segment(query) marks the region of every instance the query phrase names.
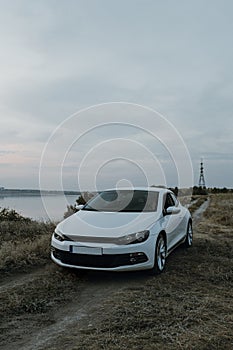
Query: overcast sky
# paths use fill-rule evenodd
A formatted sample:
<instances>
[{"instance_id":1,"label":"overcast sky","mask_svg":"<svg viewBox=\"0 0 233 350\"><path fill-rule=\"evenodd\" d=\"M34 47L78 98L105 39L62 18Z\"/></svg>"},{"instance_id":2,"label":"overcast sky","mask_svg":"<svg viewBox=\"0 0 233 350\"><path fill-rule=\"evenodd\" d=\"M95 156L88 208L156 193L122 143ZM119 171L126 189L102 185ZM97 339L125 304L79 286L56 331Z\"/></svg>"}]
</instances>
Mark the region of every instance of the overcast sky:
<instances>
[{"instance_id":1,"label":"overcast sky","mask_svg":"<svg viewBox=\"0 0 233 350\"><path fill-rule=\"evenodd\" d=\"M67 139L70 125L65 122L69 116L84 108L102 103L122 101L146 106L160 112L182 137L190 155L194 174L194 184L198 183L200 158L204 157L206 186L233 187L233 47L232 43L233 25L233 2L229 0L190 0L166 1L152 0L75 0L16 1L0 1L0 185L9 188L39 188L39 171L42 152L50 136L61 123L67 127ZM56 148L68 147L70 151L64 163L63 182L66 189L78 189L77 175L83 158L90 160L83 168L82 176L86 179L93 172L100 187L111 186L123 179L137 185L143 185L145 172L150 184L164 181L170 186L177 185L176 164L170 150L162 151L160 145L139 129L134 132L126 126L112 127L102 128L102 132L94 130L82 140L82 147L67 145L67 141L55 144ZM52 188L57 187L54 180L61 166L54 159L48 157L43 169L43 187ZM91 114L76 121L77 133L85 129L85 122L91 127ZM114 161L110 162L110 153L106 157L102 142L111 151ZM114 108L108 122L119 122ZM120 137L124 146L118 154L114 151L118 148ZM152 130L157 128L147 120L145 125ZM87 157L92 149L92 159ZM91 185L86 180L83 187ZM111 148L107 143L111 138ZM53 170L49 165L53 160ZM55 153L50 150L50 157ZM123 143L130 139L129 144Z\"/></svg>"}]
</instances>

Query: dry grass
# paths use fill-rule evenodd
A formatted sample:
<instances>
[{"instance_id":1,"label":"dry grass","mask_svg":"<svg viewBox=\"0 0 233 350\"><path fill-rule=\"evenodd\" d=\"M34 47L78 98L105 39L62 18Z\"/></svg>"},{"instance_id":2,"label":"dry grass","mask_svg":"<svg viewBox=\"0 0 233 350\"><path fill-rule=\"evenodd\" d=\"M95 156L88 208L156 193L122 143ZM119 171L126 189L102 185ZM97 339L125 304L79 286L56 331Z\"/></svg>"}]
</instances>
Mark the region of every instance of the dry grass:
<instances>
[{"instance_id":1,"label":"dry grass","mask_svg":"<svg viewBox=\"0 0 233 350\"><path fill-rule=\"evenodd\" d=\"M209 210L205 213L205 217L212 221L216 224L219 224L223 226L228 226L232 227L233 225L233 198L232 194L220 194L216 195L212 195L211 197L210 210Z\"/></svg>"},{"instance_id":2,"label":"dry grass","mask_svg":"<svg viewBox=\"0 0 233 350\"><path fill-rule=\"evenodd\" d=\"M33 239L38 236L39 236L53 232L55 226L54 224L49 222L47 223L42 222L38 222L30 220L28 222L22 221L21 221L0 220L0 245L4 242L28 239Z\"/></svg>"},{"instance_id":3,"label":"dry grass","mask_svg":"<svg viewBox=\"0 0 233 350\"><path fill-rule=\"evenodd\" d=\"M78 325L67 335L63 335L49 350L55 349L57 344L68 344L72 350L90 349L94 350L101 349L119 350L126 347L132 349L212 349L232 349L233 341L232 336L233 332L232 297L233 277L231 259L226 252L225 244L221 244L209 242L197 242L191 252L184 252L180 249L171 256L168 262L167 271L162 275L148 279L145 284L115 292L113 296L107 300L99 311L99 321L93 327L82 329L80 334Z\"/></svg>"},{"instance_id":4,"label":"dry grass","mask_svg":"<svg viewBox=\"0 0 233 350\"><path fill-rule=\"evenodd\" d=\"M53 265L40 270L39 270L32 275L25 278L20 279L7 288L3 288L0 295L0 313L1 319L5 314L9 317L20 315L25 313L30 314L40 314L48 311L56 304L70 299L69 294L66 293L66 289L69 288L71 292L78 289L74 282L77 280L77 275L70 273L66 273L61 269L56 269Z\"/></svg>"},{"instance_id":5,"label":"dry grass","mask_svg":"<svg viewBox=\"0 0 233 350\"><path fill-rule=\"evenodd\" d=\"M221 240L228 241L229 246L226 251L232 251L232 247L233 225L233 194L217 194L210 196L210 204L208 210L204 214L204 221L199 224L199 234L206 235L208 239L215 240Z\"/></svg>"},{"instance_id":6,"label":"dry grass","mask_svg":"<svg viewBox=\"0 0 233 350\"><path fill-rule=\"evenodd\" d=\"M195 212L195 210L199 208L208 198L208 196L206 195L193 195L191 196L184 196L178 197L179 200L182 205L188 207L188 208L191 213L191 214Z\"/></svg>"},{"instance_id":7,"label":"dry grass","mask_svg":"<svg viewBox=\"0 0 233 350\"><path fill-rule=\"evenodd\" d=\"M228 220L220 219L226 207L225 199L229 203L233 203L233 196L228 197L222 195L217 197L212 196L209 208L206 212L204 220L196 228L196 232L201 237L195 239L193 248L186 250L180 248L169 257L166 271L162 275L149 278L143 283L117 291L103 303L98 312L97 322L91 322L90 326L80 329L79 324L71 330L68 335L63 335L54 344L46 349L55 350L59 344L64 344L74 350L93 350L106 349L119 350L125 348L142 350L161 349L210 349L233 349L233 314L232 310L233 302L232 292L233 288L233 273L232 269L233 247L233 235L232 228L228 226ZM210 224L220 228L215 234L216 239L211 238ZM217 221L221 221L220 227L215 221L215 216ZM205 235L200 234L205 229Z\"/></svg>"},{"instance_id":8,"label":"dry grass","mask_svg":"<svg viewBox=\"0 0 233 350\"><path fill-rule=\"evenodd\" d=\"M19 270L23 267L29 266L42 265L49 261L50 253L50 239L55 226L53 223L46 223L33 221L29 219L25 220L5 220L0 220L0 273L9 272L15 270Z\"/></svg>"},{"instance_id":9,"label":"dry grass","mask_svg":"<svg viewBox=\"0 0 233 350\"><path fill-rule=\"evenodd\" d=\"M68 302L72 302L72 300L79 291L82 285L83 277L71 272L67 272L52 264L42 268L32 271L27 274L22 274L16 275L14 279L8 280L6 284L0 285L0 348L6 350L19 349L23 349L21 340L28 336L54 324L56 321L54 314L57 310L65 306Z\"/></svg>"},{"instance_id":10,"label":"dry grass","mask_svg":"<svg viewBox=\"0 0 233 350\"><path fill-rule=\"evenodd\" d=\"M146 350L157 349L164 350L177 349L212 350L233 348L233 315L232 308L233 272L232 268L233 254L233 231L231 221L233 195L211 195L210 204L202 220L194 230L194 246L190 249L186 250L181 247L172 253L168 259L166 271L157 277L146 276L144 272L133 274L116 274L114 278L118 281L110 294L105 294L105 285L109 284L106 275L86 274L82 277L71 270L66 271L54 265L42 268L41 273L28 280L12 283L2 291L0 298L0 309L2 342L6 345L9 339L15 339L16 344L23 329L33 330L36 321L41 326L55 322L52 315L56 308L63 309L67 302L72 303L72 299L78 299L82 290L81 282L85 278L93 288L93 303L96 303L95 289L104 289L87 323L76 322L54 339L52 343L36 348L40 350L51 350L67 348L74 350L118 350L126 348L137 350ZM1 240L1 256L3 269L7 267L6 260L12 257L11 270L24 265L46 261L49 241L52 230L46 226L35 234L32 239L23 232L26 226L14 237L6 234L7 243ZM21 244L19 237L23 237ZM21 327L19 323L25 321ZM16 250L19 243L19 251Z\"/></svg>"},{"instance_id":11,"label":"dry grass","mask_svg":"<svg viewBox=\"0 0 233 350\"><path fill-rule=\"evenodd\" d=\"M37 266L47 263L50 257L50 239L51 234L47 234L36 238L32 240L30 239L26 239L23 241L12 241L3 243L0 249L0 272L8 272L15 270L19 270L25 267L38 265Z\"/></svg>"},{"instance_id":12,"label":"dry grass","mask_svg":"<svg viewBox=\"0 0 233 350\"><path fill-rule=\"evenodd\" d=\"M193 203L192 201L190 207L189 205L189 210L191 213L192 214L208 199L208 196L204 195L200 196L194 196L192 197L193 199Z\"/></svg>"}]
</instances>

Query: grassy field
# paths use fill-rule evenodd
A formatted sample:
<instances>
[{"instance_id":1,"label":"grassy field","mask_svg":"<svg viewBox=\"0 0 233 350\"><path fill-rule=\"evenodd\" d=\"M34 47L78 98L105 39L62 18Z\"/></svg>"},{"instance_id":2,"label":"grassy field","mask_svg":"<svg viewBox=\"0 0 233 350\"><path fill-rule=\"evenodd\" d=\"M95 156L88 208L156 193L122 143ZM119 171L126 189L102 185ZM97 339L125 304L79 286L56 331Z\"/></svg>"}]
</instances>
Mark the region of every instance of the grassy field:
<instances>
[{"instance_id":1,"label":"grassy field","mask_svg":"<svg viewBox=\"0 0 233 350\"><path fill-rule=\"evenodd\" d=\"M80 332L79 328L74 329L71 334L62 337L62 341L74 349L120 349L124 348L141 349L233 349L233 296L232 292L233 282L233 246L232 213L233 199L232 195L211 196L210 205L202 221L196 228L197 237L192 248L187 251L179 249L170 256L165 273L159 276L148 278L145 283L116 292L110 300L106 300L100 312L99 322L93 328L85 329ZM48 349L55 349L55 345Z\"/></svg>"},{"instance_id":2,"label":"grassy field","mask_svg":"<svg viewBox=\"0 0 233 350\"><path fill-rule=\"evenodd\" d=\"M194 246L187 250L180 247L169 256L165 272L158 276L149 276L144 272L119 274L86 272L82 273L71 270L64 270L50 263L49 254L49 241L53 228L53 224L39 224L34 222L0 221L0 267L3 280L0 284L0 349L26 349L51 350L67 348L75 350L120 349L127 347L133 349L233 349L233 343L233 287L233 218L233 195L211 195L209 205L201 220L194 223ZM44 339L49 333L51 338L42 342L33 340L33 335L37 334L45 328ZM190 208L193 214L204 199L197 201ZM82 318L69 319L73 311L83 314Z\"/></svg>"},{"instance_id":3,"label":"grassy field","mask_svg":"<svg viewBox=\"0 0 233 350\"><path fill-rule=\"evenodd\" d=\"M2 209L0 212L0 270L1 274L7 273L31 266L43 265L48 262L50 247L50 238L55 226L53 223L49 223L37 222L27 218L24 218L18 214L13 210Z\"/></svg>"}]
</instances>

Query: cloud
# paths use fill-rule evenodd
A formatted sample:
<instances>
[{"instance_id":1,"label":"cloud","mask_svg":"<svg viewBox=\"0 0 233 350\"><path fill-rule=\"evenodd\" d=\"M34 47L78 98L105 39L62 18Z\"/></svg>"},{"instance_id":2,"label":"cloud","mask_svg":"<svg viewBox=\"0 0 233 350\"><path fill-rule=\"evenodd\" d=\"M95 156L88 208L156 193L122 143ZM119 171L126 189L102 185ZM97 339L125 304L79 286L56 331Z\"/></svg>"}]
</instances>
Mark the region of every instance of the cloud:
<instances>
[{"instance_id":1,"label":"cloud","mask_svg":"<svg viewBox=\"0 0 233 350\"><path fill-rule=\"evenodd\" d=\"M231 16L233 6L231 0L223 3L208 1L204 3L200 0L173 4L170 0L167 4L150 0L145 3L135 0L112 2L103 0L100 7L99 2L87 1L43 1L37 2L22 1L13 3L0 3L0 47L1 51L0 64L0 102L1 134L0 150L12 149L25 164L25 173L32 166L39 166L41 152L50 135L61 122L81 108L102 102L117 101L128 101L150 106L162 113L178 129L189 149L195 166L201 154L214 161L216 171L224 158L227 163L226 171L222 171L222 183L229 183L231 170L229 161L232 144L232 105L233 81L232 76L233 48L230 44L233 27ZM140 141L156 154L164 164L171 164L172 155L145 133L124 127L122 129L106 130L102 133L97 129L88 136L82 139L79 150L71 150L77 159L96 142L107 139L106 135L115 138L118 132L124 137ZM176 143L168 132L158 125L158 132L169 145L172 154L172 145ZM60 133L60 141L49 166L54 166L66 141ZM78 129L82 130L98 118L90 115L89 120L81 121ZM75 129L61 131L68 134L72 139L75 135ZM134 115L134 123L139 122L144 116ZM14 155L5 154L9 163ZM15 174L16 187L19 180ZM118 115L109 117L118 120ZM150 123L150 128L154 129L154 124Z\"/></svg>"}]
</instances>

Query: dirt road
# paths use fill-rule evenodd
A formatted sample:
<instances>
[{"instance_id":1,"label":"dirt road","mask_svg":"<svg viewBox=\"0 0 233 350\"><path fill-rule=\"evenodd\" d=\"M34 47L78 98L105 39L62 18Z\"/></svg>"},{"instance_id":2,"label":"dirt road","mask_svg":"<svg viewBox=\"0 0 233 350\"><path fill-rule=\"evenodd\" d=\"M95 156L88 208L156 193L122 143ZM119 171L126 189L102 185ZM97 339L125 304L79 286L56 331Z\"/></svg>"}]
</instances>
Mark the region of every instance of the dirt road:
<instances>
[{"instance_id":1,"label":"dirt road","mask_svg":"<svg viewBox=\"0 0 233 350\"><path fill-rule=\"evenodd\" d=\"M19 306L15 313L5 314L4 317L5 324L1 326L0 349L11 350L17 349L32 350L47 349L49 345L53 344L56 337L61 334L72 328L73 324L79 324L80 329L93 327L96 319L99 321L103 312L103 301L110 299L114 293L121 291L129 287L133 288L142 285L147 278L144 273L122 273L87 272L65 271L56 266L51 264L37 270L14 276L5 279L0 285L0 294L4 300L7 296L10 304L13 300L13 309L15 305L13 298L17 295L20 300L20 294L24 295L25 304ZM57 288L61 287L61 296L58 291L55 300L47 301L47 296L39 292L40 288L56 288L56 286L50 286L50 277L56 284L56 278L56 274L60 280ZM32 304L30 293L36 295ZM44 282L48 278L46 287ZM29 304L27 308L27 296ZM67 296L63 295L67 292ZM70 286L71 281L73 285Z\"/></svg>"}]
</instances>

